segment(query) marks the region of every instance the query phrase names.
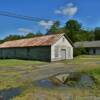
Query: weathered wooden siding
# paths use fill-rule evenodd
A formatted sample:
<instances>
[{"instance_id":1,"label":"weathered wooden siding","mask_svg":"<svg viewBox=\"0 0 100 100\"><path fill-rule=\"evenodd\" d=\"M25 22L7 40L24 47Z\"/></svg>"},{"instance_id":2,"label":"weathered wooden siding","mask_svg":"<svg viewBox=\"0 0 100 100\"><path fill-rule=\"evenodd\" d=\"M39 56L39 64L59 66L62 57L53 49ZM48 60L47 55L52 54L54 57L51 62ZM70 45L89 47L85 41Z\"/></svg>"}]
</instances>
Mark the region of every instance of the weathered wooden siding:
<instances>
[{"instance_id":1,"label":"weathered wooden siding","mask_svg":"<svg viewBox=\"0 0 100 100\"><path fill-rule=\"evenodd\" d=\"M7 58L11 58L26 59L41 60L46 61L50 61L51 59L51 47L47 46L43 47L35 47L21 48L7 48L3 49L5 48L1 49L0 50L0 58L5 58L3 59Z\"/></svg>"},{"instance_id":2,"label":"weathered wooden siding","mask_svg":"<svg viewBox=\"0 0 100 100\"><path fill-rule=\"evenodd\" d=\"M2 49L0 49L0 59L2 56Z\"/></svg>"},{"instance_id":3,"label":"weathered wooden siding","mask_svg":"<svg viewBox=\"0 0 100 100\"><path fill-rule=\"evenodd\" d=\"M29 54L29 58L39 60L49 60L50 62L51 58L50 60L51 56L51 47L32 47L34 48L30 48L29 51L28 56Z\"/></svg>"},{"instance_id":4,"label":"weathered wooden siding","mask_svg":"<svg viewBox=\"0 0 100 100\"><path fill-rule=\"evenodd\" d=\"M14 52L13 48L9 49L3 49L5 48L1 49L0 50L0 58L14 58L15 55Z\"/></svg>"},{"instance_id":5,"label":"weathered wooden siding","mask_svg":"<svg viewBox=\"0 0 100 100\"><path fill-rule=\"evenodd\" d=\"M15 48L15 58L23 59L27 59L28 58L27 55L27 48Z\"/></svg>"}]
</instances>

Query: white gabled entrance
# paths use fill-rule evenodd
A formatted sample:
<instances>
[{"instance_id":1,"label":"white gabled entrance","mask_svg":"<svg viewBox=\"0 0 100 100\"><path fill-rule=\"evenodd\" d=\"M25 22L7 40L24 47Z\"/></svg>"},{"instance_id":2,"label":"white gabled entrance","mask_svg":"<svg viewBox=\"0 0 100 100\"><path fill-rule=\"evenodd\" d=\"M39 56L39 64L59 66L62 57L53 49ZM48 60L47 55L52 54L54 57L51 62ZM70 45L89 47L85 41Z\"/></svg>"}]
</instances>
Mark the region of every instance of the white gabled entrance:
<instances>
[{"instance_id":1,"label":"white gabled entrance","mask_svg":"<svg viewBox=\"0 0 100 100\"><path fill-rule=\"evenodd\" d=\"M69 41L63 36L64 37L62 37L56 42L51 46L51 61L56 61L69 59L73 59L73 48Z\"/></svg>"}]
</instances>

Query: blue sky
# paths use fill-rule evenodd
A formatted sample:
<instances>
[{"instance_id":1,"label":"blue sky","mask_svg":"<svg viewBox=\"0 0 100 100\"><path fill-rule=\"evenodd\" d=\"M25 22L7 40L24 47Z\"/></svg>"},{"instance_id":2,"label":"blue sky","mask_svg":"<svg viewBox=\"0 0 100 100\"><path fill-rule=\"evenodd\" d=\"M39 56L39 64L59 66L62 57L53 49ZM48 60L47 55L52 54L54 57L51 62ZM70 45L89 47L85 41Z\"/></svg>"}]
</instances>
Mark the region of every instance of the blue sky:
<instances>
[{"instance_id":1,"label":"blue sky","mask_svg":"<svg viewBox=\"0 0 100 100\"><path fill-rule=\"evenodd\" d=\"M40 31L44 32L52 25L54 20L58 20L60 21L62 25L68 20L72 18L77 20L84 25L83 27L92 29L96 27L100 26L100 12L99 14L100 6L100 0L0 0L0 11L5 11L12 12L18 14L30 16L36 17L44 19L49 19L51 20L47 22L44 20L39 21L41 22L34 22L13 18L2 16L0 16L0 39L5 37L6 36L10 34L21 34L23 35L28 33L29 32L35 32Z\"/></svg>"}]
</instances>

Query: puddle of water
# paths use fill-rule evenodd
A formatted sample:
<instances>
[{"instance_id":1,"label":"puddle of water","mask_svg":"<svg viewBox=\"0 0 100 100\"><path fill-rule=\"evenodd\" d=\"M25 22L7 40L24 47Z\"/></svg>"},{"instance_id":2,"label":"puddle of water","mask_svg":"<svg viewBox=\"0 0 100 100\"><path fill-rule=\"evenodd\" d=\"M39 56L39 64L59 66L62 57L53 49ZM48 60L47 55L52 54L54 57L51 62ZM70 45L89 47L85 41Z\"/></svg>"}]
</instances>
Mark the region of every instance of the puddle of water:
<instances>
[{"instance_id":1,"label":"puddle of water","mask_svg":"<svg viewBox=\"0 0 100 100\"><path fill-rule=\"evenodd\" d=\"M92 77L89 76L84 74L85 75L82 75L79 81L78 86L85 87L92 87L94 84L94 79L93 81Z\"/></svg>"},{"instance_id":2,"label":"puddle of water","mask_svg":"<svg viewBox=\"0 0 100 100\"><path fill-rule=\"evenodd\" d=\"M4 90L0 91L0 100L9 100L14 97L21 94L22 90L19 88L10 88L12 89Z\"/></svg>"},{"instance_id":3,"label":"puddle of water","mask_svg":"<svg viewBox=\"0 0 100 100\"><path fill-rule=\"evenodd\" d=\"M38 86L48 88L61 87L68 87L66 88L75 87L79 87L77 88L86 87L92 87L95 83L93 79L91 79L93 78L88 75L82 74L84 75L81 75L79 79L78 78L78 82L77 80L74 84L66 84L68 83L64 84L61 84L57 85L51 80L50 79L50 78L40 80L34 83ZM74 80L69 80L72 81ZM55 78L55 77L54 76L54 78Z\"/></svg>"},{"instance_id":4,"label":"puddle of water","mask_svg":"<svg viewBox=\"0 0 100 100\"><path fill-rule=\"evenodd\" d=\"M44 80L40 80L34 83L38 86L47 88L51 88L55 87L55 86L51 80L47 79L42 79Z\"/></svg>"}]
</instances>

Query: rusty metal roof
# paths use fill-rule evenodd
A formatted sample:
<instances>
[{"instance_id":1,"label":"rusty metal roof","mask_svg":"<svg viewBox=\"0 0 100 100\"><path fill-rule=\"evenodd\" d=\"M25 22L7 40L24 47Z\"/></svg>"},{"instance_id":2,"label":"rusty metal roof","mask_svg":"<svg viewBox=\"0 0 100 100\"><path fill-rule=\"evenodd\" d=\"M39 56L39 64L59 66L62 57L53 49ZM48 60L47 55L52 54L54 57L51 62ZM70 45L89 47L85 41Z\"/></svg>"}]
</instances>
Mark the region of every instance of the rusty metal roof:
<instances>
[{"instance_id":1,"label":"rusty metal roof","mask_svg":"<svg viewBox=\"0 0 100 100\"><path fill-rule=\"evenodd\" d=\"M49 46L53 44L63 36L65 34L57 34L53 35L48 35L36 37L31 38L27 39L23 39L10 41L5 42L0 45L0 48L9 48L22 47L27 47L40 46Z\"/></svg>"}]
</instances>

